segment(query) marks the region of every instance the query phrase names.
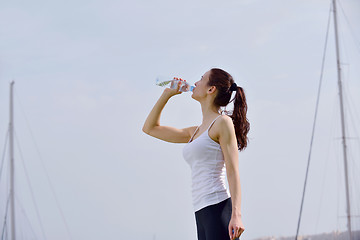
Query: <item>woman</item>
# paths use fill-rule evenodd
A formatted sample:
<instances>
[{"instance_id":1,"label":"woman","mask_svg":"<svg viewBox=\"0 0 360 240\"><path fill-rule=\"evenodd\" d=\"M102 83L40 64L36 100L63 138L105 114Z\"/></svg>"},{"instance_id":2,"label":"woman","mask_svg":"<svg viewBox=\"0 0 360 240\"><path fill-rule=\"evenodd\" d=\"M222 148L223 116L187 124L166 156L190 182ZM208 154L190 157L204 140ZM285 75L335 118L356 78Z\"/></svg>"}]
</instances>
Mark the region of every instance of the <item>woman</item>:
<instances>
[{"instance_id":1,"label":"woman","mask_svg":"<svg viewBox=\"0 0 360 240\"><path fill-rule=\"evenodd\" d=\"M243 150L247 145L247 135L250 125L246 117L247 107L245 95L243 89L237 86L230 74L221 69L213 68L202 76L201 80L195 83L192 98L200 102L201 106L203 119L201 125L180 129L160 125L160 115L165 105L170 98L180 93L178 84L177 89L166 88L146 119L142 130L151 136L173 143L187 143L183 151L183 156L190 166L192 171L192 193L197 229L198 240L226 240L239 238L244 229L241 217L241 192L238 168L238 150ZM219 107L224 107L234 100L234 109L231 115L222 115ZM231 194L227 190L225 184L225 173L227 177ZM231 95L235 91L235 98L230 101Z\"/></svg>"}]
</instances>

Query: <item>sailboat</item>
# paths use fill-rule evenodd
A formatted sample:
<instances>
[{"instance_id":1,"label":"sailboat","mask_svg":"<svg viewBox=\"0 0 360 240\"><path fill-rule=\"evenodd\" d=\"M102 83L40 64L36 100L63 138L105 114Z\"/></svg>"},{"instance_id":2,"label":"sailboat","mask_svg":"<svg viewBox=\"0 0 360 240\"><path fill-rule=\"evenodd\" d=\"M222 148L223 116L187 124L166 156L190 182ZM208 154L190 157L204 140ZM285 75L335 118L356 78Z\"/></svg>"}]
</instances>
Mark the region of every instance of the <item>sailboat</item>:
<instances>
[{"instance_id":1,"label":"sailboat","mask_svg":"<svg viewBox=\"0 0 360 240\"><path fill-rule=\"evenodd\" d=\"M15 205L15 177L14 148L14 92L14 86L15 82L13 80L10 84L10 90L9 125L7 138L9 142L9 188L6 194L6 198L5 215L2 226L1 231L1 240L7 240L30 239L47 239L46 235L41 222L38 210L36 209L36 212L42 233L41 232L42 238L37 237L32 228L29 220L27 223L28 227L32 230L31 236L24 235L23 229L17 229L17 221L16 216L20 216L17 213L17 209L18 205ZM72 239L71 232L70 234L69 228L64 216L53 188L49 177L46 172L46 176L49 184L58 209L65 227L68 237L68 239ZM2 180L2 173L4 165L4 158L3 158L0 167L0 180ZM3 157L6 155L3 153ZM44 164L43 166L44 170L45 170ZM34 202L36 208L37 206ZM28 217L25 215L26 219Z\"/></svg>"},{"instance_id":2,"label":"sailboat","mask_svg":"<svg viewBox=\"0 0 360 240\"><path fill-rule=\"evenodd\" d=\"M1 240L9 239L12 240L21 239L17 237L16 224L15 200L15 177L14 148L14 103L13 99L14 91L14 86L15 82L13 80L10 84L10 88L9 125L8 131L9 149L8 147L9 153L9 189L6 203L4 220L1 233ZM0 172L0 177L3 169L4 162L2 162Z\"/></svg>"},{"instance_id":3,"label":"sailboat","mask_svg":"<svg viewBox=\"0 0 360 240\"><path fill-rule=\"evenodd\" d=\"M349 240L360 240L360 231L354 231L352 228L352 224L353 218L351 209L350 192L349 168L348 157L348 150L346 126L344 104L344 96L341 64L339 42L338 18L337 15L337 5L336 0L332 0L332 8L334 23L335 41L336 51L337 73L340 108L341 128L342 151L344 167L345 184L346 204L347 231L341 234L338 234L338 239ZM311 156L311 150L312 146L315 127L317 111L317 107L316 107L314 124L313 126L313 130L307 167L300 210L296 233L295 240L299 240L299 232L301 221L302 214L308 175ZM318 239L330 239L330 236L326 238L324 234L322 238L320 235ZM320 94L320 86L319 88L319 92ZM318 102L319 100L319 95L318 96Z\"/></svg>"},{"instance_id":4,"label":"sailboat","mask_svg":"<svg viewBox=\"0 0 360 240\"><path fill-rule=\"evenodd\" d=\"M331 232L312 235L300 235L299 233L301 226L302 215L304 207L304 202L306 190L313 143L315 129L318 109L322 78L323 78L323 73L321 73L317 101L315 110L315 114L309 153L308 158L305 179L303 189L299 215L296 228L296 233L294 236L280 237L269 237L259 238L255 240L325 240L360 240L360 230L353 228L355 221L359 227L360 223L360 218L353 213L355 207L350 204L357 204L358 208L360 204L360 196L356 196L357 200L355 203L350 201L351 193L351 184L354 184L349 177L349 172L351 169L349 165L349 145L347 140L349 139L347 129L344 104L343 80L342 78L343 74L340 56L339 37L337 1L335 0L331 0L331 10L329 18L328 29L329 31L331 11L333 16L334 22L335 48L336 55L337 77L337 83L339 95L341 128L341 136L342 154L344 173L346 213L346 231L342 230L335 230ZM322 72L324 67L325 54L326 50L328 34L327 33L322 67ZM359 190L359 182L357 182L355 188ZM360 162L360 159L356 160Z\"/></svg>"}]
</instances>

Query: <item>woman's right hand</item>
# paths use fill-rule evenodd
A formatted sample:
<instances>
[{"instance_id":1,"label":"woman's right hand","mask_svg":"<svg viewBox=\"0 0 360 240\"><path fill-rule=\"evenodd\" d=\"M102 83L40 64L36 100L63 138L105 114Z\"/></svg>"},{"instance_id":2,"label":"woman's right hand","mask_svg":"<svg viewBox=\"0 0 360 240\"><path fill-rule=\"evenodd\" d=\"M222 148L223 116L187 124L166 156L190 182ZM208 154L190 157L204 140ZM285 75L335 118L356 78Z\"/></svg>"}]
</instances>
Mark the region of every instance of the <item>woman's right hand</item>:
<instances>
[{"instance_id":1,"label":"woman's right hand","mask_svg":"<svg viewBox=\"0 0 360 240\"><path fill-rule=\"evenodd\" d=\"M142 129L145 133L156 138L169 142L176 143L187 143L190 139L192 134L195 130L196 127L191 127L180 129L172 127L160 125L160 116L163 109L170 98L175 95L183 93L179 91L181 83L185 80L179 79L178 84L176 89L166 88L152 109L147 118ZM177 78L173 80L178 80Z\"/></svg>"},{"instance_id":2,"label":"woman's right hand","mask_svg":"<svg viewBox=\"0 0 360 240\"><path fill-rule=\"evenodd\" d=\"M177 83L177 87L176 89L170 88L168 88L164 89L164 93L163 94L167 95L169 98L175 95L183 93L179 90L181 85L184 80L180 78L178 79L179 81Z\"/></svg>"}]
</instances>

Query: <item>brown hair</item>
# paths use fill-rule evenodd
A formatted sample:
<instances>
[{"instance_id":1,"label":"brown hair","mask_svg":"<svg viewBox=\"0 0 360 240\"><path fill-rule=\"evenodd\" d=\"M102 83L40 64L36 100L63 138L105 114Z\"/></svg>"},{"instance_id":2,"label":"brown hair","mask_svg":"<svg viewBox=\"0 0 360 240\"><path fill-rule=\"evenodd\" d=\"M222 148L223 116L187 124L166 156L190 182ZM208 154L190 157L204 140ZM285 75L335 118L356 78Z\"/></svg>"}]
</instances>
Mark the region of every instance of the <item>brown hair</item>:
<instances>
[{"instance_id":1,"label":"brown hair","mask_svg":"<svg viewBox=\"0 0 360 240\"><path fill-rule=\"evenodd\" d=\"M225 71L221 69L215 68L210 69L210 73L208 85L211 86L215 86L218 91L216 96L214 100L214 106L220 107L227 106L230 102L234 101L234 108L232 112L224 112L231 117L234 125L237 141L238 146L238 150L243 151L247 146L248 139L247 135L250 129L250 124L246 116L247 110L247 106L245 94L243 88L235 85L233 79L231 75ZM236 91L235 97L230 101L232 91Z\"/></svg>"}]
</instances>

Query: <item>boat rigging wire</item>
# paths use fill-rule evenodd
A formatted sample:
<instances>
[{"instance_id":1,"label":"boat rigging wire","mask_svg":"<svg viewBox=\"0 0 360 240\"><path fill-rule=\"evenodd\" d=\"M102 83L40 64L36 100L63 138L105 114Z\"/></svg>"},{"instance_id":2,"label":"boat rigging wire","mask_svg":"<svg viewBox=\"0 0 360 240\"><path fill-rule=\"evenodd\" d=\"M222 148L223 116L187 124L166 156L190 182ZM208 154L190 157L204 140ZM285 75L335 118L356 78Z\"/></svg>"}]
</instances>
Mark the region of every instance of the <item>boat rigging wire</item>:
<instances>
[{"instance_id":1,"label":"boat rigging wire","mask_svg":"<svg viewBox=\"0 0 360 240\"><path fill-rule=\"evenodd\" d=\"M326 51L327 47L328 39L330 24L331 14L332 10L332 6L330 3L329 15L328 19L326 35L325 39L324 50L323 54L321 70L319 84L317 97L313 125L311 139L310 144L310 148L308 156L308 161L307 165L305 178L303 190L302 198L299 215L295 240L297 240L298 237L301 220L302 213L304 200L309 169L311 158L312 148L315 131L316 122L317 116L320 97L322 82L323 78L324 68L326 56Z\"/></svg>"},{"instance_id":2,"label":"boat rigging wire","mask_svg":"<svg viewBox=\"0 0 360 240\"><path fill-rule=\"evenodd\" d=\"M24 208L21 203L21 202L17 197L15 193L15 199L22 212L25 217L25 221L26 220L29 227L30 227L30 231L31 230L33 235L36 236L35 232L28 217Z\"/></svg>"},{"instance_id":3,"label":"boat rigging wire","mask_svg":"<svg viewBox=\"0 0 360 240\"><path fill-rule=\"evenodd\" d=\"M33 190L30 180L29 176L25 163L20 145L15 130L15 134L16 144L17 142L20 158L21 159L25 174L29 188L34 205L36 214L39 222L42 234L44 239L47 239L45 233L41 219L39 212L38 206L37 206L34 193Z\"/></svg>"},{"instance_id":4,"label":"boat rigging wire","mask_svg":"<svg viewBox=\"0 0 360 240\"><path fill-rule=\"evenodd\" d=\"M9 130L8 128L6 135L4 144L4 148L2 158L0 170L0 183L1 181L2 172L5 160L6 152L7 142L8 140Z\"/></svg>"},{"instance_id":5,"label":"boat rigging wire","mask_svg":"<svg viewBox=\"0 0 360 240\"><path fill-rule=\"evenodd\" d=\"M356 47L357 45L357 50L358 50L360 54L360 42L356 36L348 18L342 6L341 1L338 1L339 4L345 19L347 24L348 24L348 25L350 32L351 33L355 43Z\"/></svg>"},{"instance_id":6,"label":"boat rigging wire","mask_svg":"<svg viewBox=\"0 0 360 240\"><path fill-rule=\"evenodd\" d=\"M332 147L333 141L333 139L330 139L328 143L327 149L327 153L324 161L325 166L323 169L323 173L322 185L321 189L319 205L317 209L319 209L315 225L314 232L317 232L318 230L319 223L321 212L322 207L324 206L323 203L323 199L324 195L325 185L328 169L329 162L330 158L330 150L334 148ZM335 119L337 106L336 105L336 100L334 97L332 106L333 106L331 121L331 128L330 126L331 132L331 136L335 135Z\"/></svg>"},{"instance_id":7,"label":"boat rigging wire","mask_svg":"<svg viewBox=\"0 0 360 240\"><path fill-rule=\"evenodd\" d=\"M26 123L32 139L42 167L46 177L49 185L57 207L60 214L69 238L70 240L73 239L67 222L65 218L65 216L58 200L57 194L56 194L51 180L45 165L43 159L36 141L28 120L22 106L20 99L17 95L16 91L14 91L15 93L15 97L17 98L17 102L18 102L22 113Z\"/></svg>"},{"instance_id":8,"label":"boat rigging wire","mask_svg":"<svg viewBox=\"0 0 360 240\"><path fill-rule=\"evenodd\" d=\"M4 235L6 231L7 234L6 227L6 226L8 211L10 199L10 193L9 193L7 201L5 214L3 227L2 232L2 238L0 239L4 240Z\"/></svg>"},{"instance_id":9,"label":"boat rigging wire","mask_svg":"<svg viewBox=\"0 0 360 240\"><path fill-rule=\"evenodd\" d=\"M354 146L348 148L349 162L348 161L349 167L349 189L350 187L349 196L349 200L351 204L352 208L352 212L356 213L360 213L360 206L359 201L355 198L360 195L360 191L358 187L356 187L359 182L360 184L359 165L360 149L359 132L357 126L360 121L359 115L350 90L353 90L354 88L349 87L349 81L350 77L351 69L358 69L356 65L352 68L352 65L348 64L346 77L345 75L343 83L344 98L345 106L348 118L352 124L346 124L346 131L353 135L345 138L353 141L348 141L349 146L352 145ZM354 53L360 53L360 43L359 39L356 35L347 15L344 10L340 0L338 1L346 24L347 24L350 35L353 39L356 51ZM360 221L351 221L351 227L355 229L360 229ZM347 48L347 44L343 43L344 45L343 49L346 50ZM359 150L358 152L354 152L355 149ZM354 215L351 215L350 218L354 217ZM349 151L351 149L354 151Z\"/></svg>"}]
</instances>

